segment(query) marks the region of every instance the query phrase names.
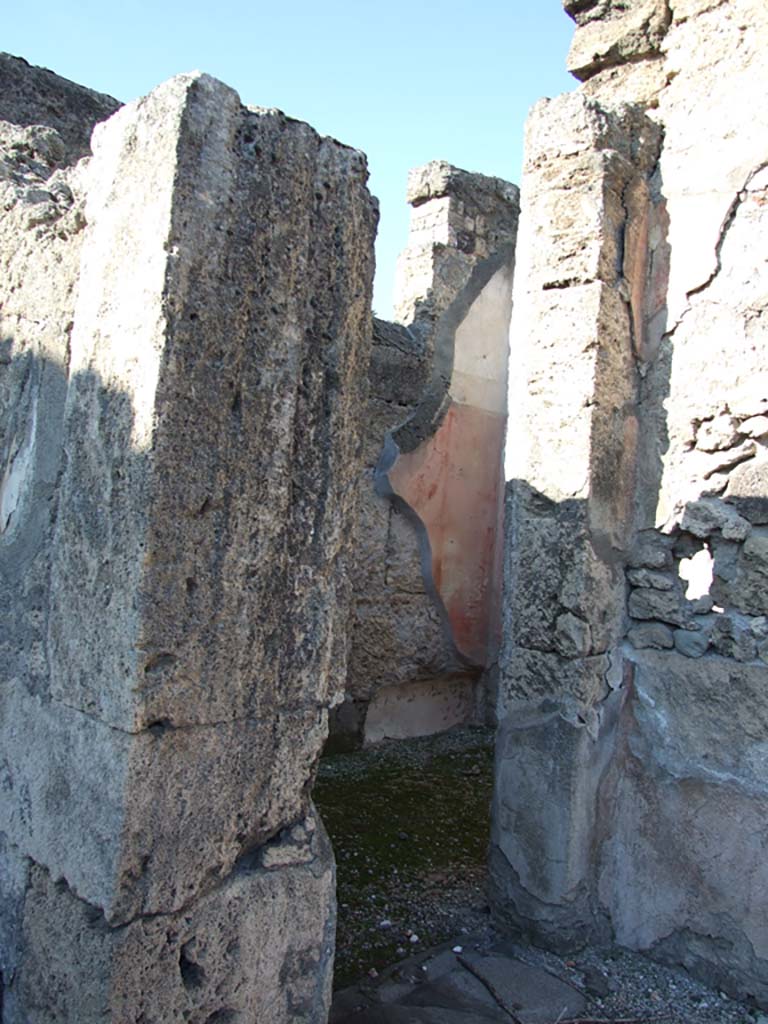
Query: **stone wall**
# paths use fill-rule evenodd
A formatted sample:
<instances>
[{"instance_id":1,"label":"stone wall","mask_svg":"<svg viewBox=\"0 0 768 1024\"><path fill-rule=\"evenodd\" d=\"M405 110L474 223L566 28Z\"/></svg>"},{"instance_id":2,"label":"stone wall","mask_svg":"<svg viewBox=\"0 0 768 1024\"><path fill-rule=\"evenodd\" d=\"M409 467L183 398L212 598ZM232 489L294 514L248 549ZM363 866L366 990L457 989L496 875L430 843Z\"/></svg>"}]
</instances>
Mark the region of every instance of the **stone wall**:
<instances>
[{"instance_id":1,"label":"stone wall","mask_svg":"<svg viewBox=\"0 0 768 1024\"><path fill-rule=\"evenodd\" d=\"M763 257L767 231L766 110L758 100L768 85L768 10L754 1L654 0L636 3L565 3L578 25L568 65L584 83L574 94L538 104L528 121L521 230L511 343L526 371L510 405L520 413L510 440L512 480L508 487L506 602L492 868L495 914L506 926L562 949L605 938L684 965L738 997L768 1005L768 951L765 817L768 801L765 766L768 606L765 332L768 278Z\"/></svg>"},{"instance_id":2,"label":"stone wall","mask_svg":"<svg viewBox=\"0 0 768 1024\"><path fill-rule=\"evenodd\" d=\"M332 853L308 795L327 727L327 709L343 688L350 591L347 564L356 506L360 424L369 347L375 205L367 191L365 157L274 111L244 108L232 90L203 74L179 76L109 117L93 134L93 155L76 163L92 127L118 105L17 61L3 61L2 73L24 101L20 124L0 123L4 201L0 393L0 593L9 624L2 637L0 845L0 958L3 1022L94 1021L325 1021L331 983L335 895ZM56 118L49 118L49 96L57 96Z\"/></svg>"},{"instance_id":3,"label":"stone wall","mask_svg":"<svg viewBox=\"0 0 768 1024\"><path fill-rule=\"evenodd\" d=\"M482 671L495 662L499 631L500 571L501 454L504 437L507 342L518 197L516 186L436 162L410 172L408 192L412 213L410 240L398 266L397 315L406 326L375 321L367 420L354 590L356 596L346 701L337 709L334 728L341 742L373 742L388 736L421 735L485 717Z\"/></svg>"}]
</instances>

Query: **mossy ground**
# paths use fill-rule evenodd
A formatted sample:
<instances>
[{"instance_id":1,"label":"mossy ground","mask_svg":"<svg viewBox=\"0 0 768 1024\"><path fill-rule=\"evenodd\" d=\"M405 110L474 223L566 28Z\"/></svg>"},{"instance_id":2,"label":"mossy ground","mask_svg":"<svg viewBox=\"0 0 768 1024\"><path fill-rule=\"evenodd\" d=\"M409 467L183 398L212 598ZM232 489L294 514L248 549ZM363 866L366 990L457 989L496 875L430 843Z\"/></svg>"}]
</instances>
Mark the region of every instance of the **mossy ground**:
<instances>
[{"instance_id":1,"label":"mossy ground","mask_svg":"<svg viewBox=\"0 0 768 1024\"><path fill-rule=\"evenodd\" d=\"M485 912L485 878L492 782L493 734L489 729L467 728L433 737L404 741L389 741L366 750L323 757L313 795L332 840L337 861L339 917L338 921L335 985L340 988L417 950L440 943L477 924ZM408 931L418 936L418 942L411 942Z\"/></svg>"}]
</instances>

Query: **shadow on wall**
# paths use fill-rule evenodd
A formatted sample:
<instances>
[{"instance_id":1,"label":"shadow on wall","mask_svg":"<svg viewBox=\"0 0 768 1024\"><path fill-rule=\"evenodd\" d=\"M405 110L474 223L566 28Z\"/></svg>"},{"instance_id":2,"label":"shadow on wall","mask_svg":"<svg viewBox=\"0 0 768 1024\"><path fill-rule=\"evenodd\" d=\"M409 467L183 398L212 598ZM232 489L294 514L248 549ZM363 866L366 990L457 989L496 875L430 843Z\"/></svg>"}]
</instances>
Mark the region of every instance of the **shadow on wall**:
<instances>
[{"instance_id":1,"label":"shadow on wall","mask_svg":"<svg viewBox=\"0 0 768 1024\"><path fill-rule=\"evenodd\" d=\"M332 961L333 855L308 797L326 725L322 699L291 708L265 685L242 687L233 671L226 672L210 632L240 626L231 604L233 581L242 594L256 585L236 536L241 496L230 490L232 477L211 467L207 496L198 505L182 477L190 468L175 448L179 425L166 419L172 451L165 451L162 435L150 453L135 444L136 418L131 395L89 370L67 375L65 367L27 351L14 359L12 338L0 342L0 468L0 596L5 612L0 709L3 757L0 773L3 867L0 877L0 959L4 1012L21 1021L34 1007L59 1008L67 1019L139 1019L143 997L136 987L135 970L164 989L163 1004L172 1015L191 1004L238 1021L241 986L269 984L261 949L266 934L284 967L280 982L286 997L310 1016L323 1004ZM291 572L288 564L275 571L274 593L258 597L258 628L270 630L289 609L278 592ZM235 409L235 401L226 404L231 445L221 422L217 452L235 451L242 416L263 420L258 407ZM289 926L299 898L307 901L300 975L293 978L290 962L299 948ZM248 964L214 949L217 930L252 953ZM170 456L175 479L169 494L163 456ZM77 964L71 961L70 935L78 934ZM163 381L158 384L159 420L164 420ZM253 653L233 643L228 650L238 657ZM223 721L218 703L232 709ZM181 417L192 407L180 400Z\"/></svg>"}]
</instances>

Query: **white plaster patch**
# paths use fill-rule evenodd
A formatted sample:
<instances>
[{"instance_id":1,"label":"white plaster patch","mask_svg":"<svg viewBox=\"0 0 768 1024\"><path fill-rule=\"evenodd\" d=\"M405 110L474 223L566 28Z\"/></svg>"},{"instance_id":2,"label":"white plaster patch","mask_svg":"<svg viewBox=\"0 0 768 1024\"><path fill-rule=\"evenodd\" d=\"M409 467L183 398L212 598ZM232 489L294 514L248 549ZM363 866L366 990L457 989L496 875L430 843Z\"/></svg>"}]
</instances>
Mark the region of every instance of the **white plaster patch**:
<instances>
[{"instance_id":1,"label":"white plaster patch","mask_svg":"<svg viewBox=\"0 0 768 1024\"><path fill-rule=\"evenodd\" d=\"M470 679L447 679L385 687L379 690L370 703L366 718L364 743L365 747L388 738L401 739L431 735L447 730L457 725L471 723L474 717L475 695L475 682Z\"/></svg>"},{"instance_id":2,"label":"white plaster patch","mask_svg":"<svg viewBox=\"0 0 768 1024\"><path fill-rule=\"evenodd\" d=\"M502 415L506 413L507 367L512 291L512 269L505 265L496 272L474 301L455 334L454 364L450 393L455 402L468 405Z\"/></svg>"},{"instance_id":3,"label":"white plaster patch","mask_svg":"<svg viewBox=\"0 0 768 1024\"><path fill-rule=\"evenodd\" d=\"M35 396L30 415L30 423L26 438L15 454L10 457L6 466L0 486L0 535L9 529L33 474L35 448L37 432L37 400Z\"/></svg>"}]
</instances>

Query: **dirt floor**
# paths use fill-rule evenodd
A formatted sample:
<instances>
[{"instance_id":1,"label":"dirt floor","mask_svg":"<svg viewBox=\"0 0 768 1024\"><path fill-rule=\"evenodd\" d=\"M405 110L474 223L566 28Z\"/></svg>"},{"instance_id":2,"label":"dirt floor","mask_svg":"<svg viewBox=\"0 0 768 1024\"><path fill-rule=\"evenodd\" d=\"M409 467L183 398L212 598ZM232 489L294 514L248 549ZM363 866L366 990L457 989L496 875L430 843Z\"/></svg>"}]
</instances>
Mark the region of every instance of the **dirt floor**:
<instances>
[{"instance_id":1,"label":"dirt floor","mask_svg":"<svg viewBox=\"0 0 768 1024\"><path fill-rule=\"evenodd\" d=\"M485 891L486 865L493 766L493 731L470 727L425 739L382 743L368 750L328 756L322 760L313 796L333 842L337 860L339 902L335 986L340 995L336 1015L351 1006L380 1020L382 993L392 991L392 980L419 973L434 958L436 948L450 951L452 947L485 951L510 943L491 929ZM734 1002L700 984L680 969L664 967L627 951L585 949L569 960L526 947L510 946L509 955L555 975L582 992L588 1003L584 1021L689 1024L768 1024L768 1015Z\"/></svg>"},{"instance_id":2,"label":"dirt floor","mask_svg":"<svg viewBox=\"0 0 768 1024\"><path fill-rule=\"evenodd\" d=\"M478 728L451 731L438 737L383 743L364 751L329 756L322 760L313 796L330 835L337 858L338 904L336 987L343 987L372 971L378 971L398 960L481 925L488 918L484 887L492 783L493 731Z\"/></svg>"}]
</instances>

